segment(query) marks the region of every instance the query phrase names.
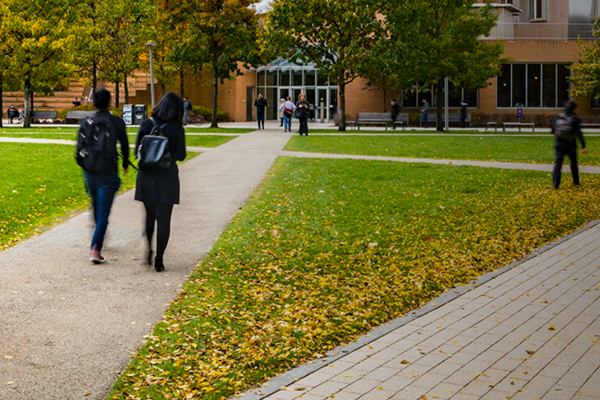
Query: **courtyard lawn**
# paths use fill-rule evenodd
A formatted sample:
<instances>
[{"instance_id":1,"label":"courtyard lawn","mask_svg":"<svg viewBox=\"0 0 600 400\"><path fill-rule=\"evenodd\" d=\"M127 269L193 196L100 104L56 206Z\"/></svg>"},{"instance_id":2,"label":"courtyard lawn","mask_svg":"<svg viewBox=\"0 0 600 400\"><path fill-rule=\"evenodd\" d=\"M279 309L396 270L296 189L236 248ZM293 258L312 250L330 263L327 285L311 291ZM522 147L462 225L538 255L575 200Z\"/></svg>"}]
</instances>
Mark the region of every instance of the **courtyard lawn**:
<instances>
[{"instance_id":1,"label":"courtyard lawn","mask_svg":"<svg viewBox=\"0 0 600 400\"><path fill-rule=\"evenodd\" d=\"M187 146L200 147L217 147L239 136L231 135L224 136L216 135L200 135L191 133L186 136L186 142ZM72 133L53 133L56 131L52 131L52 133L20 133L0 134L0 138L5 137L40 139L67 140L77 141L77 136L76 132ZM136 136L135 134L128 134L128 139L130 144L135 144Z\"/></svg>"},{"instance_id":2,"label":"courtyard lawn","mask_svg":"<svg viewBox=\"0 0 600 400\"><path fill-rule=\"evenodd\" d=\"M593 200L600 196L600 176L586 176L583 187L551 191L549 174L537 172L375 161L279 158L253 197L242 208L191 277L110 393L110 399L224 399L314 357L320 357L327 350L357 338L377 325L415 309L437 295L482 274L524 257L536 248L600 217L600 203Z\"/></svg>"},{"instance_id":3,"label":"courtyard lawn","mask_svg":"<svg viewBox=\"0 0 600 400\"><path fill-rule=\"evenodd\" d=\"M0 146L0 166L3 177L0 181L0 251L40 232L48 227L55 225L75 212L89 207L89 199L85 190L81 168L76 164L73 157L74 147L66 145L3 143ZM120 193L135 187L136 171L131 167L129 173L121 176L123 181ZM192 158L198 153L188 152L188 159Z\"/></svg>"},{"instance_id":4,"label":"courtyard lawn","mask_svg":"<svg viewBox=\"0 0 600 400\"><path fill-rule=\"evenodd\" d=\"M552 164L554 160L553 139L552 135L529 137L515 137L475 135L467 137L453 136L313 136L304 137L293 136L284 150L293 151L324 153L416 158L451 159ZM586 143L589 153L580 155L578 159L581 165L600 165L600 137L586 137Z\"/></svg>"},{"instance_id":5,"label":"courtyard lawn","mask_svg":"<svg viewBox=\"0 0 600 400\"><path fill-rule=\"evenodd\" d=\"M452 128L445 132L436 132L435 129L431 129L427 130L416 127L409 127L404 130L400 128L393 130L389 127L387 131L383 128L372 129L374 127L369 127L359 130L348 127L345 132L340 132L337 127L328 129L311 129L309 123L309 134L392 134L414 134L425 135L448 134L457 134L461 135L478 134L488 135L489 134L497 134L510 135L514 134L521 135L526 135L531 134L533 135L548 134L550 128L536 128L536 132L532 132L531 129L527 130L525 129L521 132L511 130L503 132L501 128L496 132L493 129L486 132L484 131L480 132L474 129L470 129ZM292 131L296 133L297 129Z\"/></svg>"}]
</instances>

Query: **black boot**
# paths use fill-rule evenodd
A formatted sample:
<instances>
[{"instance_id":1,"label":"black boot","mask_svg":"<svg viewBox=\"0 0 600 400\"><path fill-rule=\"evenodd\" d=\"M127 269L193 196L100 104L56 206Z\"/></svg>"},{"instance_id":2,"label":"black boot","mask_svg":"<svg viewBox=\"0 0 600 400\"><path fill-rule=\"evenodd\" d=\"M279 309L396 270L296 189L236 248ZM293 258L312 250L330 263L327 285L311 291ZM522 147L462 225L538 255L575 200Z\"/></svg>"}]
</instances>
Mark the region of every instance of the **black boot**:
<instances>
[{"instance_id":1,"label":"black boot","mask_svg":"<svg viewBox=\"0 0 600 400\"><path fill-rule=\"evenodd\" d=\"M157 272L161 272L164 271L165 267L162 259L155 258L155 269Z\"/></svg>"}]
</instances>

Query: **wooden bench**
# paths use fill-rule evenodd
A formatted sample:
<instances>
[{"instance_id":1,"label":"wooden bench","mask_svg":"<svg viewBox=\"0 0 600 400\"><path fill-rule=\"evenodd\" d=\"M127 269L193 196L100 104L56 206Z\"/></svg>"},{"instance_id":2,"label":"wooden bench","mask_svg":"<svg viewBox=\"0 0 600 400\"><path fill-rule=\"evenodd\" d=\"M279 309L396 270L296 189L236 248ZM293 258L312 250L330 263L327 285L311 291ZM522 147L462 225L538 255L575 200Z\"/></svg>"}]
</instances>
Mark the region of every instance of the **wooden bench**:
<instances>
[{"instance_id":1,"label":"wooden bench","mask_svg":"<svg viewBox=\"0 0 600 400\"><path fill-rule=\"evenodd\" d=\"M582 123L581 122L580 127L585 128L600 128L600 123Z\"/></svg>"},{"instance_id":2,"label":"wooden bench","mask_svg":"<svg viewBox=\"0 0 600 400\"><path fill-rule=\"evenodd\" d=\"M68 110L66 119L69 120L71 119L76 120L80 120L92 117L95 113L94 111L69 111Z\"/></svg>"},{"instance_id":3,"label":"wooden bench","mask_svg":"<svg viewBox=\"0 0 600 400\"><path fill-rule=\"evenodd\" d=\"M528 123L510 122L504 122L503 125L503 132L505 132L507 126L513 126L518 127L520 133L522 127L530 127L532 128L532 132L535 132L535 124L533 123Z\"/></svg>"},{"instance_id":4,"label":"wooden bench","mask_svg":"<svg viewBox=\"0 0 600 400\"><path fill-rule=\"evenodd\" d=\"M366 125L375 125L384 126L386 131L389 124L395 129L397 125L401 126L404 130L405 122L408 123L408 113L402 113L398 114L396 121L393 121L390 113L359 113L358 121L355 124L359 131L361 126Z\"/></svg>"},{"instance_id":5,"label":"wooden bench","mask_svg":"<svg viewBox=\"0 0 600 400\"><path fill-rule=\"evenodd\" d=\"M31 111L30 120L33 123L34 120L47 119L49 119L53 121L56 120L57 116L57 112L55 111Z\"/></svg>"},{"instance_id":6,"label":"wooden bench","mask_svg":"<svg viewBox=\"0 0 600 400\"><path fill-rule=\"evenodd\" d=\"M449 113L449 123L454 123L452 122L460 123L462 122L459 113ZM436 123L437 121L437 113L432 113L430 112L427 119L429 124L430 123ZM466 117L465 122L469 124L469 127L471 127L471 114L467 113ZM445 122L445 115L446 114L442 113L442 121ZM420 125L421 127L423 122L421 118L420 117Z\"/></svg>"},{"instance_id":7,"label":"wooden bench","mask_svg":"<svg viewBox=\"0 0 600 400\"><path fill-rule=\"evenodd\" d=\"M489 131L488 130L488 128L493 126L496 133L497 131L497 123L495 122L488 122L486 123L485 132Z\"/></svg>"}]
</instances>

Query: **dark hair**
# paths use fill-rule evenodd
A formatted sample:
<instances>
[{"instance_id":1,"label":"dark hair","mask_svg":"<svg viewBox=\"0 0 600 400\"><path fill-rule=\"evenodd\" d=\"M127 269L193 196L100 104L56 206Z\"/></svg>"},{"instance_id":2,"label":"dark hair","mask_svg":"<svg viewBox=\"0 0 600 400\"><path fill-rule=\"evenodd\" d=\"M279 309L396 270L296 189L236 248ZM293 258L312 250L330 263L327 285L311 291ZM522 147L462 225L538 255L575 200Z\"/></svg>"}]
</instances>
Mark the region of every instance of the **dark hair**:
<instances>
[{"instance_id":1,"label":"dark hair","mask_svg":"<svg viewBox=\"0 0 600 400\"><path fill-rule=\"evenodd\" d=\"M152 117L155 117L165 122L178 121L182 122L183 114L183 100L178 94L171 92L165 94L152 111Z\"/></svg>"},{"instance_id":2,"label":"dark hair","mask_svg":"<svg viewBox=\"0 0 600 400\"><path fill-rule=\"evenodd\" d=\"M577 104L574 100L567 100L569 101L565 102L565 108L571 111L575 110L576 109L578 105Z\"/></svg>"},{"instance_id":3,"label":"dark hair","mask_svg":"<svg viewBox=\"0 0 600 400\"><path fill-rule=\"evenodd\" d=\"M287 96L286 100L291 101L291 96Z\"/></svg>"},{"instance_id":4,"label":"dark hair","mask_svg":"<svg viewBox=\"0 0 600 400\"><path fill-rule=\"evenodd\" d=\"M99 110L105 110L109 107L111 99L111 93L106 89L104 88L103 88L96 90L93 96L93 103L95 108Z\"/></svg>"},{"instance_id":5,"label":"dark hair","mask_svg":"<svg viewBox=\"0 0 600 400\"><path fill-rule=\"evenodd\" d=\"M393 98L392 100L393 102L397 102L397 99Z\"/></svg>"}]
</instances>

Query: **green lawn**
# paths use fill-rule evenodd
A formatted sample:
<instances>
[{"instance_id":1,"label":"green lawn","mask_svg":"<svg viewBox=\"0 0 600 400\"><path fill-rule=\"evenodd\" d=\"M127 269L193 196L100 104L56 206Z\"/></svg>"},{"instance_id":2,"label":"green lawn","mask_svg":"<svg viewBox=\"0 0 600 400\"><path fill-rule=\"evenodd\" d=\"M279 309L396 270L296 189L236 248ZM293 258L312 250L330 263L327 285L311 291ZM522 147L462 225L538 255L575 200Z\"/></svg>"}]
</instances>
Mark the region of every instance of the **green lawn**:
<instances>
[{"instance_id":1,"label":"green lawn","mask_svg":"<svg viewBox=\"0 0 600 400\"><path fill-rule=\"evenodd\" d=\"M284 150L308 152L418 158L480 160L489 161L501 161L550 164L554 163L553 137L549 135L545 137L497 137L480 135L466 137L446 136L314 136L303 137L293 136ZM586 144L589 150L588 154L580 154L579 163L583 165L600 165L600 137L586 137Z\"/></svg>"},{"instance_id":2,"label":"green lawn","mask_svg":"<svg viewBox=\"0 0 600 400\"><path fill-rule=\"evenodd\" d=\"M44 134L77 133L78 129L77 127L54 127L50 126L26 128L6 126L0 129L0 134L9 134L12 136L19 134L29 135L32 134ZM243 134L252 132L256 129L234 128L203 128L185 127L186 133L207 134L231 133L236 134ZM136 133L139 128L135 126L127 126L127 133Z\"/></svg>"},{"instance_id":3,"label":"green lawn","mask_svg":"<svg viewBox=\"0 0 600 400\"><path fill-rule=\"evenodd\" d=\"M65 145L1 143L0 148L0 167L3 176L0 182L0 250L15 244L26 238L39 233L45 228L56 224L76 211L89 207L89 200L84 187L82 171L73 159L74 146ZM131 168L127 175L122 175L123 182L120 192L128 190L135 186L136 171ZM188 152L188 159L192 158L198 153Z\"/></svg>"},{"instance_id":4,"label":"green lawn","mask_svg":"<svg viewBox=\"0 0 600 400\"><path fill-rule=\"evenodd\" d=\"M187 146L204 147L217 147L237 137L238 136L200 135L196 135L192 133L186 136L186 142ZM18 133L0 134L0 137L9 137L42 139L65 140L71 140L76 141L77 137L76 133L55 133L52 130L52 133ZM136 134L128 134L128 139L130 144L135 144Z\"/></svg>"},{"instance_id":5,"label":"green lawn","mask_svg":"<svg viewBox=\"0 0 600 400\"><path fill-rule=\"evenodd\" d=\"M388 130L382 129L363 129L359 130L348 127L345 132L340 132L337 127L328 129L311 129L309 123L309 133L318 134L401 134L418 134L427 135L438 134L441 132L437 132L433 129L427 130L415 127L409 127L404 130L398 127L395 131L388 127ZM512 134L523 135L533 134L537 135L545 133L548 134L550 128L537 128L536 132L532 132L531 129L527 130L525 129L521 132L510 130L503 133L501 128L496 132L492 129L487 131L479 132L475 130L452 128L449 131L440 133L453 134L462 134L466 135L471 134L482 134L484 135L493 134L514 135Z\"/></svg>"},{"instance_id":6,"label":"green lawn","mask_svg":"<svg viewBox=\"0 0 600 400\"><path fill-rule=\"evenodd\" d=\"M371 161L279 158L255 194L235 217L173 303L111 392L111 399L179 399L188 398L223 399L321 354L337 345L354 339L377 325L415 309L436 296L483 273L509 264L540 246L600 217L600 176L585 176L581 187L552 191L549 174L540 172Z\"/></svg>"}]
</instances>

